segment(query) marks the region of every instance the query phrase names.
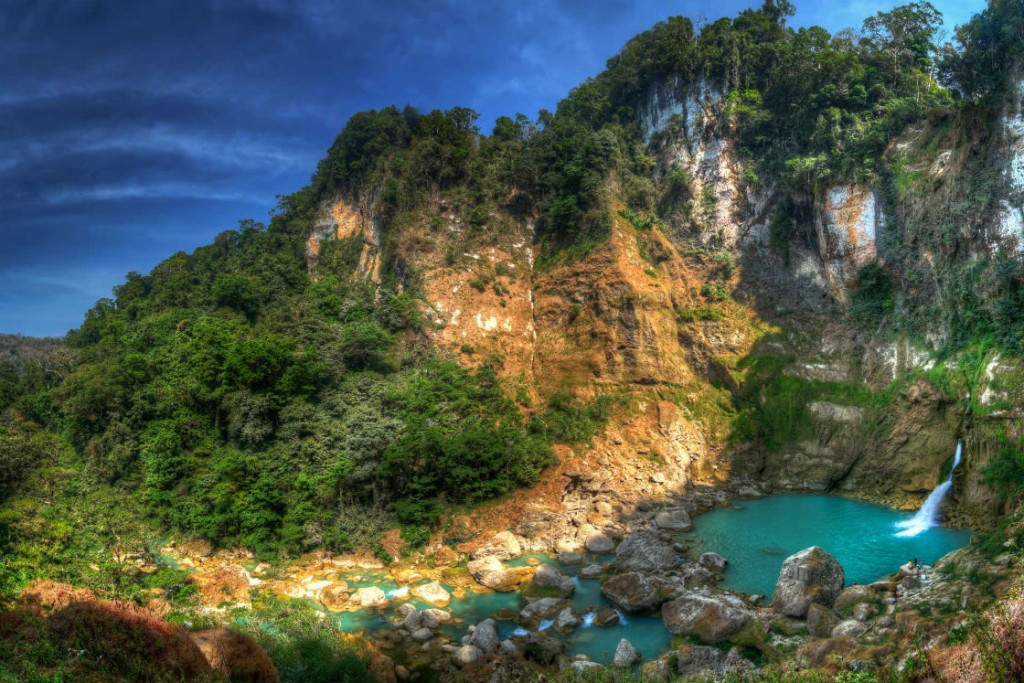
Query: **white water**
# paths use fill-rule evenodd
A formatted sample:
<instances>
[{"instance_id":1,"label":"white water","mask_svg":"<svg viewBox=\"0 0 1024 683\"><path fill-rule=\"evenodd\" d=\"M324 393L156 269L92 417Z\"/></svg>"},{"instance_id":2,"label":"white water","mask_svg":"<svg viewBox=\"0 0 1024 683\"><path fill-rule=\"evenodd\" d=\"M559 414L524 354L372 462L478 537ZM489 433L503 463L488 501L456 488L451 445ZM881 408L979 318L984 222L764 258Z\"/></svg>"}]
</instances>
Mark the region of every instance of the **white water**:
<instances>
[{"instance_id":1,"label":"white water","mask_svg":"<svg viewBox=\"0 0 1024 683\"><path fill-rule=\"evenodd\" d=\"M913 537L929 529L939 525L939 515L942 501L953 483L953 475L961 459L962 451L962 442L958 442L953 464L947 480L943 482L933 490L915 516L909 520L896 524L897 528L902 529L895 536L902 537Z\"/></svg>"},{"instance_id":2,"label":"white water","mask_svg":"<svg viewBox=\"0 0 1024 683\"><path fill-rule=\"evenodd\" d=\"M403 599L408 597L410 592L409 586L404 586L388 591L387 595L389 599Z\"/></svg>"},{"instance_id":3,"label":"white water","mask_svg":"<svg viewBox=\"0 0 1024 683\"><path fill-rule=\"evenodd\" d=\"M583 615L582 628L590 628L594 624L596 617L596 612L588 612Z\"/></svg>"}]
</instances>

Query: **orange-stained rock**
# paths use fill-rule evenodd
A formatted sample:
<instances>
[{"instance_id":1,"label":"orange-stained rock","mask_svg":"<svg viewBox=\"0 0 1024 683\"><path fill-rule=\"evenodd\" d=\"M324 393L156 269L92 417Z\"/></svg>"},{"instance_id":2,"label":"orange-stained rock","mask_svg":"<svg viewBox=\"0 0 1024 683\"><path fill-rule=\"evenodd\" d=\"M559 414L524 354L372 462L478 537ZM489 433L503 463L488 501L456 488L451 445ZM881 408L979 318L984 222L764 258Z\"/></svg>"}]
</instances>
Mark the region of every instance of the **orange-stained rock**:
<instances>
[{"instance_id":1,"label":"orange-stained rock","mask_svg":"<svg viewBox=\"0 0 1024 683\"><path fill-rule=\"evenodd\" d=\"M203 603L212 606L216 606L226 602L233 603L250 604L250 583L248 575L243 567L236 565L226 565L211 572L191 574L190 580L198 586Z\"/></svg>"}]
</instances>

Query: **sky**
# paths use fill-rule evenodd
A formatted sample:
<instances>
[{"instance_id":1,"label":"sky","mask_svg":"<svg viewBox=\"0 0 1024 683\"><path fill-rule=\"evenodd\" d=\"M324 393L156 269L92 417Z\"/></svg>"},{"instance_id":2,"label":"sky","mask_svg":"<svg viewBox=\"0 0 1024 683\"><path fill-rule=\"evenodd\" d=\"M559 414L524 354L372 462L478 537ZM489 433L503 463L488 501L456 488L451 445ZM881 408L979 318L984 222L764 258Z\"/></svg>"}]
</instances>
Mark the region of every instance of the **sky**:
<instances>
[{"instance_id":1,"label":"sky","mask_svg":"<svg viewBox=\"0 0 1024 683\"><path fill-rule=\"evenodd\" d=\"M497 116L553 109L570 88L598 72L629 38L673 14L713 20L761 3L736 0L502 0L332 2L321 0L3 0L0 4L0 328L3 333L57 336L79 325L86 310L132 270L144 273L177 250L191 251L247 217L265 221L277 198L306 185L316 164L353 112L409 103L422 110L467 106L477 110L485 132ZM821 25L832 31L860 25L864 18L900 3L881 0L797 0L792 26ZM950 30L984 7L983 0L933 0Z\"/></svg>"}]
</instances>

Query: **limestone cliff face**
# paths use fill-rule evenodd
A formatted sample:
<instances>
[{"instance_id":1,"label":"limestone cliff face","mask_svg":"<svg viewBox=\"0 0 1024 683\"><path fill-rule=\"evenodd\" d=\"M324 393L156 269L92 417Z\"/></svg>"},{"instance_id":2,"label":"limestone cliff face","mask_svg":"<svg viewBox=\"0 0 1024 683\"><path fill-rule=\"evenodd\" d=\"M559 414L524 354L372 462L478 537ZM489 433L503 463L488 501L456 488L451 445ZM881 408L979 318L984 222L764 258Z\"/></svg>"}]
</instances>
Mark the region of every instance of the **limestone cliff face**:
<instances>
[{"instance_id":1,"label":"limestone cliff face","mask_svg":"<svg viewBox=\"0 0 1024 683\"><path fill-rule=\"evenodd\" d=\"M886 234L901 230L917 206L906 201L895 210L881 186L850 182L831 184L808 198L785 259L770 244L769 223L785 192L766 180L751 182L729 122L725 98L712 84L699 80L654 85L637 115L652 160L651 178L658 189L660 222L641 230L626 219L614 176L607 183L613 229L607 241L577 260L536 267L534 220L493 210L484 227L470 225L456 195L432 197L420 221L387 238L415 278L430 345L469 366L498 359L503 377L539 405L554 392L569 391L586 400L607 393L624 399L608 427L587 450L562 452L563 466L548 473L534 493L501 509L527 533L552 517L569 520L566 533L580 543L593 530L615 529L612 511L710 487L748 493L781 490L837 491L913 508L936 486L961 434L971 431L960 405L922 380L906 381L883 409L828 395L828 385L884 392L894 381L931 370L937 361L926 342L878 336L875 329L862 329L844 312L862 266L886 262ZM763 443L736 438L750 367L766 360L779 365L781 375L826 388L805 406L810 435L770 450ZM995 228L980 231L970 246L976 256L1000 247L1017 249L1024 212L1024 86L1019 86L1014 104L999 121L1009 187ZM383 249L370 206L339 199L325 209L309 238L308 256L314 265L324 239L358 239L361 243L356 274L379 282ZM967 164L969 151L946 144L928 145L926 130L912 127L890 149L908 159L906 169L940 188ZM980 474L993 449L977 442L978 457L965 463L957 510L964 519L990 513L994 497ZM990 369L978 391L996 391L1007 371L998 365ZM909 237L925 270L935 255ZM942 330L926 330L925 339L940 341Z\"/></svg>"}]
</instances>

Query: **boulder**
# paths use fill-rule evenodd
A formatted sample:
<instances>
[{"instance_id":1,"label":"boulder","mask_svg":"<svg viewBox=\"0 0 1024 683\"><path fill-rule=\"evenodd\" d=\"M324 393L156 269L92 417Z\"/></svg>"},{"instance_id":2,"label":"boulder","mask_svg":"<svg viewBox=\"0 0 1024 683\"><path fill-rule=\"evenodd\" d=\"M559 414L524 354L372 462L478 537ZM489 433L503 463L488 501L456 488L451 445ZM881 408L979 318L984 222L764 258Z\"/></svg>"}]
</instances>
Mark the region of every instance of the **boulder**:
<instances>
[{"instance_id":1,"label":"boulder","mask_svg":"<svg viewBox=\"0 0 1024 683\"><path fill-rule=\"evenodd\" d=\"M837 612L841 614L850 614L856 605L862 603L877 603L881 597L878 591L872 587L858 584L845 589L839 595L835 601L834 606ZM891 585L886 585L887 591L891 593Z\"/></svg>"},{"instance_id":2,"label":"boulder","mask_svg":"<svg viewBox=\"0 0 1024 683\"><path fill-rule=\"evenodd\" d=\"M731 595L697 591L687 593L682 596L664 604L661 613L666 627L673 635L689 635L696 636L706 643L715 644L727 640L741 630L749 622L753 615L742 600Z\"/></svg>"},{"instance_id":3,"label":"boulder","mask_svg":"<svg viewBox=\"0 0 1024 683\"><path fill-rule=\"evenodd\" d=\"M526 620L542 618L553 615L564 607L566 600L562 598L554 597L546 597L544 598L528 599L528 604L520 612L520 616Z\"/></svg>"},{"instance_id":4,"label":"boulder","mask_svg":"<svg viewBox=\"0 0 1024 683\"><path fill-rule=\"evenodd\" d=\"M487 544L472 553L472 558L477 559L488 557L493 557L499 560L507 560L519 557L522 553L521 545L515 535L508 531L503 531L495 534Z\"/></svg>"},{"instance_id":5,"label":"boulder","mask_svg":"<svg viewBox=\"0 0 1024 683\"><path fill-rule=\"evenodd\" d=\"M352 597L352 601L364 608L377 609L386 607L388 603L387 597L381 589L375 586L359 588Z\"/></svg>"},{"instance_id":6,"label":"boulder","mask_svg":"<svg viewBox=\"0 0 1024 683\"><path fill-rule=\"evenodd\" d=\"M536 592L546 592L553 591L557 592L559 596L566 597L572 595L575 589L575 584L573 580L551 565L540 565L534 574L530 583L530 587Z\"/></svg>"},{"instance_id":7,"label":"boulder","mask_svg":"<svg viewBox=\"0 0 1024 683\"><path fill-rule=\"evenodd\" d=\"M679 531L686 531L692 529L693 527L689 514L684 510L680 509L674 509L672 510L664 510L656 514L654 520L656 526L660 529Z\"/></svg>"},{"instance_id":8,"label":"boulder","mask_svg":"<svg viewBox=\"0 0 1024 683\"><path fill-rule=\"evenodd\" d=\"M569 632L576 628L580 623L580 619L577 613L571 607L567 607L559 612L554 625L555 629L564 634Z\"/></svg>"},{"instance_id":9,"label":"boulder","mask_svg":"<svg viewBox=\"0 0 1024 683\"><path fill-rule=\"evenodd\" d=\"M468 638L467 644L479 648L483 653L488 654L497 650L500 644L500 640L495 627L495 623L493 619L486 619L477 625L473 632Z\"/></svg>"},{"instance_id":10,"label":"boulder","mask_svg":"<svg viewBox=\"0 0 1024 683\"><path fill-rule=\"evenodd\" d=\"M464 645L460 647L455 647L450 654L452 660L457 666L462 667L477 661L483 654L479 648L471 645Z\"/></svg>"},{"instance_id":11,"label":"boulder","mask_svg":"<svg viewBox=\"0 0 1024 683\"><path fill-rule=\"evenodd\" d=\"M596 532L589 535L586 540L585 545L586 549L591 552L597 554L609 553L616 549L614 540L605 534L600 532Z\"/></svg>"},{"instance_id":12,"label":"boulder","mask_svg":"<svg viewBox=\"0 0 1024 683\"><path fill-rule=\"evenodd\" d=\"M452 615L444 610L434 609L428 609L419 613L423 626L434 629L438 629L441 625L452 622Z\"/></svg>"},{"instance_id":13,"label":"boulder","mask_svg":"<svg viewBox=\"0 0 1024 683\"><path fill-rule=\"evenodd\" d=\"M578 565L582 563L583 559L583 554L576 552L564 552L557 555L556 559L559 564L566 565Z\"/></svg>"},{"instance_id":14,"label":"boulder","mask_svg":"<svg viewBox=\"0 0 1024 683\"><path fill-rule=\"evenodd\" d=\"M812 603L808 608L806 616L807 627L808 633L812 636L820 638L826 638L831 637L833 630L840 620L833 610L820 604Z\"/></svg>"},{"instance_id":15,"label":"boulder","mask_svg":"<svg viewBox=\"0 0 1024 683\"><path fill-rule=\"evenodd\" d=\"M520 581L520 574L508 569L496 558L492 556L482 558L470 561L467 566L468 571L478 583L490 589L501 592L515 591Z\"/></svg>"},{"instance_id":16,"label":"boulder","mask_svg":"<svg viewBox=\"0 0 1024 683\"><path fill-rule=\"evenodd\" d=\"M724 572L729 562L722 556L713 552L707 552L700 555L698 562L700 565L709 570L718 573Z\"/></svg>"},{"instance_id":17,"label":"boulder","mask_svg":"<svg viewBox=\"0 0 1024 683\"><path fill-rule=\"evenodd\" d=\"M599 578L604 572L604 566L597 564L591 564L580 568L578 576L585 579Z\"/></svg>"},{"instance_id":18,"label":"boulder","mask_svg":"<svg viewBox=\"0 0 1024 683\"><path fill-rule=\"evenodd\" d=\"M853 618L861 622L865 622L872 618L879 610L878 606L872 603L858 603L853 610Z\"/></svg>"},{"instance_id":19,"label":"boulder","mask_svg":"<svg viewBox=\"0 0 1024 683\"><path fill-rule=\"evenodd\" d=\"M422 613L415 611L408 612L403 620L397 624L397 628L403 629L410 632L414 632L425 626L422 617Z\"/></svg>"},{"instance_id":20,"label":"boulder","mask_svg":"<svg viewBox=\"0 0 1024 683\"><path fill-rule=\"evenodd\" d=\"M199 590L200 597L204 605L215 606L223 603L250 604L251 582L247 571L240 565L229 564L210 572L195 573L189 576L189 581L197 585Z\"/></svg>"},{"instance_id":21,"label":"boulder","mask_svg":"<svg viewBox=\"0 0 1024 683\"><path fill-rule=\"evenodd\" d=\"M810 604L815 603L831 607L843 589L845 579L843 568L833 556L820 548L815 546L796 553L784 561L772 600L772 608L777 612L788 616L799 617L806 615Z\"/></svg>"},{"instance_id":22,"label":"boulder","mask_svg":"<svg viewBox=\"0 0 1024 683\"><path fill-rule=\"evenodd\" d=\"M614 609L607 607L603 607L595 612L594 625L599 626L611 626L619 623L620 619L619 613Z\"/></svg>"},{"instance_id":23,"label":"boulder","mask_svg":"<svg viewBox=\"0 0 1024 683\"><path fill-rule=\"evenodd\" d=\"M615 651L612 664L614 668L626 669L630 668L640 661L641 655L639 651L626 639L621 639Z\"/></svg>"},{"instance_id":24,"label":"boulder","mask_svg":"<svg viewBox=\"0 0 1024 683\"><path fill-rule=\"evenodd\" d=\"M590 672L602 671L605 667L599 663L587 660L577 660L570 664L569 669L577 676L585 676Z\"/></svg>"},{"instance_id":25,"label":"boulder","mask_svg":"<svg viewBox=\"0 0 1024 683\"><path fill-rule=\"evenodd\" d=\"M202 653L211 668L223 675L225 680L249 681L253 683L280 683L279 674L271 660L261 647L249 636L223 628L216 628L190 634L192 640Z\"/></svg>"},{"instance_id":26,"label":"boulder","mask_svg":"<svg viewBox=\"0 0 1024 683\"><path fill-rule=\"evenodd\" d=\"M658 538L655 534L639 532L627 536L618 547L616 555L616 565L619 571L638 571L648 573L655 573L670 569L678 564L678 553L670 544Z\"/></svg>"},{"instance_id":27,"label":"boulder","mask_svg":"<svg viewBox=\"0 0 1024 683\"><path fill-rule=\"evenodd\" d=\"M864 634L867 630L867 626L863 623L854 619L850 619L841 622L835 626L831 634L833 638L850 637L856 638Z\"/></svg>"},{"instance_id":28,"label":"boulder","mask_svg":"<svg viewBox=\"0 0 1024 683\"><path fill-rule=\"evenodd\" d=\"M528 659L546 667L550 667L564 651L566 644L557 638L543 633L534 632L529 635L523 649L524 656Z\"/></svg>"},{"instance_id":29,"label":"boulder","mask_svg":"<svg viewBox=\"0 0 1024 683\"><path fill-rule=\"evenodd\" d=\"M441 586L437 580L431 582L413 587L411 593L422 600L431 604L437 607L443 607L448 605L451 601L451 594Z\"/></svg>"},{"instance_id":30,"label":"boulder","mask_svg":"<svg viewBox=\"0 0 1024 683\"><path fill-rule=\"evenodd\" d=\"M626 612L634 613L654 610L664 602L661 592L662 585L660 581L655 578L636 572L629 572L612 576L601 585L601 593L611 602Z\"/></svg>"},{"instance_id":31,"label":"boulder","mask_svg":"<svg viewBox=\"0 0 1024 683\"><path fill-rule=\"evenodd\" d=\"M340 610L344 608L349 601L350 595L348 584L343 581L331 582L328 586L321 589L319 593L319 600L328 610Z\"/></svg>"},{"instance_id":32,"label":"boulder","mask_svg":"<svg viewBox=\"0 0 1024 683\"><path fill-rule=\"evenodd\" d=\"M434 635L432 630L424 627L413 631L410 635L411 640L422 643L431 639Z\"/></svg>"}]
</instances>

